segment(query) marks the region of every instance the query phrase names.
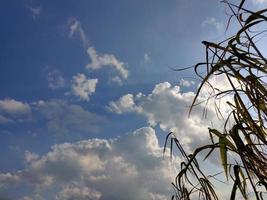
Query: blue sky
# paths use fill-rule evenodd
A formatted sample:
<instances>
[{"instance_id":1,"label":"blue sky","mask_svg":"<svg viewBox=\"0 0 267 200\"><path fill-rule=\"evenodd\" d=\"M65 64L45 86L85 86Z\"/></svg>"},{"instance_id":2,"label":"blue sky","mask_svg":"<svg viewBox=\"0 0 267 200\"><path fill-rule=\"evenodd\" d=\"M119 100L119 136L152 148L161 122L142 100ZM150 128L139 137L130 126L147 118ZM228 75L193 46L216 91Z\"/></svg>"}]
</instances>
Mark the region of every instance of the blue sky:
<instances>
[{"instance_id":1,"label":"blue sky","mask_svg":"<svg viewBox=\"0 0 267 200\"><path fill-rule=\"evenodd\" d=\"M189 120L187 116L187 110L194 95L198 81L191 70L177 73L170 69L190 66L204 58L204 50L201 40L221 40L229 33L224 32L226 23L225 8L219 1L209 0L172 0L166 1L156 0L117 0L113 1L95 0L42 1L38 0L13 0L0 2L0 21L1 25L0 38L0 142L0 156L2 161L0 165L0 199L19 199L23 200L40 199L139 199L150 199L157 200L168 199L171 195L170 184L177 170L174 166L178 158L171 164L162 157L162 146L166 133L173 130L181 137L182 141L189 150L206 141L208 137L205 133L210 120L214 117L212 112L206 121L201 118L201 106ZM247 6L254 9L265 5L265 0L247 1Z\"/></svg>"}]
</instances>

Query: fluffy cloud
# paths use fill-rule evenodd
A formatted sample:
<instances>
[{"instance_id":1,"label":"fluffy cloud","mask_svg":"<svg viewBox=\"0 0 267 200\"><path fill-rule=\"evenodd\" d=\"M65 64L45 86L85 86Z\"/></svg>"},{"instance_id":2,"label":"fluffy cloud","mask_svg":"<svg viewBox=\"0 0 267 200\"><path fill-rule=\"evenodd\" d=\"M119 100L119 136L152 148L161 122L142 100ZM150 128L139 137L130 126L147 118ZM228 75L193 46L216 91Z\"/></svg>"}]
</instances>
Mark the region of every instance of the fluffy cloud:
<instances>
[{"instance_id":1,"label":"fluffy cloud","mask_svg":"<svg viewBox=\"0 0 267 200\"><path fill-rule=\"evenodd\" d=\"M72 81L72 94L79 97L79 98L83 100L88 101L90 100L90 96L95 92L96 86L98 82L98 79L87 79L87 78L84 74L78 73L77 75L73 76Z\"/></svg>"},{"instance_id":2,"label":"fluffy cloud","mask_svg":"<svg viewBox=\"0 0 267 200\"><path fill-rule=\"evenodd\" d=\"M109 105L108 110L109 110L118 114L121 114L127 112L136 112L141 113L143 109L135 104L134 97L132 94L127 94L123 96L117 101L115 102L110 102Z\"/></svg>"},{"instance_id":3,"label":"fluffy cloud","mask_svg":"<svg viewBox=\"0 0 267 200\"><path fill-rule=\"evenodd\" d=\"M58 200L64 199L97 199L106 200L127 199L131 200L160 199L169 199L172 191L170 185L176 171L167 160L163 158L162 153L163 148L159 146L155 131L151 128L141 128L132 133L128 134L116 139L105 140L103 139L93 139L81 141L74 143L66 143L53 146L50 152L40 158L29 159L25 169L12 174L1 174L0 176L2 183L10 186L5 189L5 194L10 194L10 198L18 198L19 192L15 195L7 192L12 189L12 184L21 184L20 187L28 187L33 188L28 191L37 191L33 189L38 187L39 194L45 198L48 193L51 197ZM28 197L33 196L29 192ZM23 183L19 181L23 179ZM174 159L175 164L177 159Z\"/></svg>"},{"instance_id":4,"label":"fluffy cloud","mask_svg":"<svg viewBox=\"0 0 267 200\"><path fill-rule=\"evenodd\" d=\"M71 134L99 132L100 128L99 124L103 122L104 118L99 116L84 109L80 106L75 104L70 104L64 101L60 100L51 100L49 101L40 101L32 105L35 113L41 120L45 120L46 124L46 128L48 132L54 134L58 135Z\"/></svg>"},{"instance_id":5,"label":"fluffy cloud","mask_svg":"<svg viewBox=\"0 0 267 200\"><path fill-rule=\"evenodd\" d=\"M48 79L49 88L53 90L57 89L62 88L65 86L65 80L62 75L60 71L56 70L53 71L49 72L48 71L47 81Z\"/></svg>"},{"instance_id":6,"label":"fluffy cloud","mask_svg":"<svg viewBox=\"0 0 267 200\"><path fill-rule=\"evenodd\" d=\"M163 83L157 84L151 93L147 95L140 93L134 96L133 94L126 94L116 101L110 102L107 108L110 111L118 114L122 114L128 112L133 112L146 117L148 124L155 126L159 123L160 128L166 132L170 132L171 131L177 134L183 144L189 145L191 150L207 141L208 136L207 131L207 127L213 125L219 128L220 123L214 110L202 104L196 107L191 114L189 118L189 108L195 95L193 92L188 92L182 93L179 86L172 86L167 82ZM211 91L210 92L207 86L199 98L200 101L205 99L209 96ZM204 118L203 113L205 109L208 109L206 118ZM222 106L221 108L225 114L228 108ZM225 82L221 82L221 86L225 87Z\"/></svg>"}]
</instances>

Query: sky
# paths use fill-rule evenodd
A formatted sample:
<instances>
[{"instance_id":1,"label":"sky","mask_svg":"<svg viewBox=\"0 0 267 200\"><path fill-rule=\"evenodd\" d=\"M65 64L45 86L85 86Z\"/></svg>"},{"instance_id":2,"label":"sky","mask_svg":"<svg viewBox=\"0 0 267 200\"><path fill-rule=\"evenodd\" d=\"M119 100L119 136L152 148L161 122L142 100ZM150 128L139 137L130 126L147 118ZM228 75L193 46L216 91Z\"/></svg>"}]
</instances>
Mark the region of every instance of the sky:
<instances>
[{"instance_id":1,"label":"sky","mask_svg":"<svg viewBox=\"0 0 267 200\"><path fill-rule=\"evenodd\" d=\"M220 126L220 121L216 119L215 114L211 109L206 119L202 116L204 105L199 105L188 119L188 110L196 91L199 81L192 70L177 72L172 69L187 67L204 60L205 50L201 43L202 40L219 41L226 37L235 27L230 27L229 31L225 32L227 20L225 6L218 1L210 0L131 0L70 0L66 1L22 0L2 0L0 4L0 124L0 200L81 200L85 199L100 200L162 200L169 199L173 193L171 185L179 168L180 157L176 155L171 163L168 156L163 157L163 146L166 135L171 131L175 133L187 150L191 151L208 140L207 126ZM250 0L245 5L253 10L266 5L266 0ZM214 170L219 161L214 158L210 163ZM215 80L224 87L223 80ZM204 98L206 93L199 97Z\"/></svg>"}]
</instances>

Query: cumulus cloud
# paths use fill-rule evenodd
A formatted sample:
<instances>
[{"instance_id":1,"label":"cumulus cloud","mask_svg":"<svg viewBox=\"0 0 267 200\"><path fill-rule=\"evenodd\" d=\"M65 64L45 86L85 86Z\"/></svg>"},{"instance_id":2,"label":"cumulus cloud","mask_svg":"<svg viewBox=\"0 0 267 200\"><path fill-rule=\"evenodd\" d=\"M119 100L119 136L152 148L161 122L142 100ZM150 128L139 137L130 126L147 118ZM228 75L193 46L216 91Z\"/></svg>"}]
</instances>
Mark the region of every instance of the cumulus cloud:
<instances>
[{"instance_id":1,"label":"cumulus cloud","mask_svg":"<svg viewBox=\"0 0 267 200\"><path fill-rule=\"evenodd\" d=\"M48 72L47 78L48 82L48 87L53 90L63 88L65 85L65 80L62 75L60 71L58 70L55 70Z\"/></svg>"},{"instance_id":2,"label":"cumulus cloud","mask_svg":"<svg viewBox=\"0 0 267 200\"><path fill-rule=\"evenodd\" d=\"M121 85L123 81L127 79L129 74L128 70L126 68L125 63L119 60L115 55L111 54L102 54L98 53L95 47L91 45L90 45L89 41L81 24L80 21L75 18L70 18L69 21L69 37L74 37L75 34L77 34L81 40L84 47L91 61L91 63L87 64L86 67L87 69L96 70L100 69L104 67L110 67L117 71L119 75L114 75L110 80Z\"/></svg>"},{"instance_id":3,"label":"cumulus cloud","mask_svg":"<svg viewBox=\"0 0 267 200\"><path fill-rule=\"evenodd\" d=\"M94 133L100 130L100 123L104 122L104 118L99 116L84 109L79 105L69 103L65 101L59 100L52 100L48 101L40 101L32 105L33 108L36 115L39 115L40 120L45 120L46 126L46 130L50 133L57 135L85 133Z\"/></svg>"},{"instance_id":4,"label":"cumulus cloud","mask_svg":"<svg viewBox=\"0 0 267 200\"><path fill-rule=\"evenodd\" d=\"M82 100L88 101L90 100L90 96L95 92L96 86L98 82L98 79L87 79L87 78L84 74L78 73L77 75L73 76L72 81L72 94L79 97Z\"/></svg>"},{"instance_id":5,"label":"cumulus cloud","mask_svg":"<svg viewBox=\"0 0 267 200\"><path fill-rule=\"evenodd\" d=\"M117 101L115 102L110 102L108 107L106 108L109 110L118 114L121 114L127 112L142 112L142 108L137 106L134 101L134 96L131 94L127 94L123 96Z\"/></svg>"},{"instance_id":6,"label":"cumulus cloud","mask_svg":"<svg viewBox=\"0 0 267 200\"><path fill-rule=\"evenodd\" d=\"M48 193L53 198L58 200L77 199L95 199L108 200L127 199L131 200L162 199L169 199L171 194L170 184L176 172L168 160L164 159L162 155L162 147L159 146L155 131L151 128L142 128L115 139L106 140L102 139L93 139L85 140L74 143L66 143L53 146L50 152L37 159L33 159L27 164L25 169L19 171L12 174L0 174L0 178L4 176L3 180L9 187L4 191L12 196L8 191L12 189L12 182L15 176L18 179L23 179L23 183L17 180L16 184L21 184L20 187L26 187L33 188L27 191L37 191L33 189L38 187L39 194L45 198ZM18 190L16 198L21 195ZM34 195L29 192L28 197ZM176 157L173 162L177 163Z\"/></svg>"},{"instance_id":7,"label":"cumulus cloud","mask_svg":"<svg viewBox=\"0 0 267 200\"><path fill-rule=\"evenodd\" d=\"M195 95L193 92L188 92L182 93L179 86L173 86L167 82L157 84L151 93L146 95L141 93L136 95L130 94L126 94L116 101L111 101L107 107L109 111L119 114L122 114L128 112L133 112L145 116L149 125L154 126L158 124L163 131L168 132L172 131L177 134L182 143L193 149L198 146L207 141L208 137L207 131L207 127L215 126L220 127L220 123L214 111L202 104L196 107L191 114L190 117L188 116L189 108ZM200 97L200 101L205 99L211 94L206 87ZM203 115L204 109L208 109L208 114L206 118ZM228 112L226 105L223 111L224 113ZM221 86L225 87L225 82L221 82Z\"/></svg>"},{"instance_id":8,"label":"cumulus cloud","mask_svg":"<svg viewBox=\"0 0 267 200\"><path fill-rule=\"evenodd\" d=\"M26 151L25 154L25 159L26 163L29 163L33 161L38 159L39 157L39 155L31 152L30 151Z\"/></svg>"}]
</instances>

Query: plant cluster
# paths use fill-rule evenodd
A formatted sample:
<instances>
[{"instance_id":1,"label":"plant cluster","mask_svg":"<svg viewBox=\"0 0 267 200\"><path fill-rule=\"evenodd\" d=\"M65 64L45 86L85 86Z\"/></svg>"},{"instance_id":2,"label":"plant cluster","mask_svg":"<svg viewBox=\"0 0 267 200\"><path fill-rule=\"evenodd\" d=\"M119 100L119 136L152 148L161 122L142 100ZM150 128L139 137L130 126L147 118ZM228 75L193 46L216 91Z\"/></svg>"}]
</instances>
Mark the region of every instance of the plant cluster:
<instances>
[{"instance_id":1,"label":"plant cluster","mask_svg":"<svg viewBox=\"0 0 267 200\"><path fill-rule=\"evenodd\" d=\"M267 192L267 83L267 61L258 45L267 31L267 9L256 11L249 10L244 7L244 0L242 0L238 6L227 1L222 1L231 12L228 22L229 26L235 18L240 28L234 35L221 42L217 43L203 41L206 51L206 61L195 65L194 70L196 74L201 80L198 90L191 106L190 111L198 104L198 97L204 87L208 86L213 91L207 99L207 102L213 99L218 116L222 115L219 102L224 101L225 97L232 96L232 101L224 102L231 108L231 112L224 120L224 128L220 130L209 127L210 143L198 148L191 154L187 154L177 138L173 133L169 133L166 138L165 148L169 140L172 155L174 146L177 147L184 159L180 166L180 170L172 184L175 190L172 199L187 200L192 199L215 200L219 199L218 192L214 187L212 181L217 175L207 175L197 161L200 153L207 153L206 158L211 156L216 148L220 153L222 168L225 173L226 178L230 180L232 189L229 195L229 199L233 200L237 198L237 194L245 199L252 199L263 200ZM224 76L231 88L226 90L222 90L209 83L212 77ZM234 162L229 160L229 155L234 158Z\"/></svg>"}]
</instances>

